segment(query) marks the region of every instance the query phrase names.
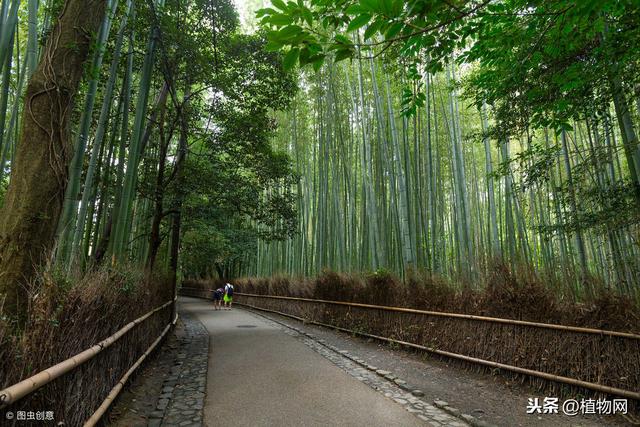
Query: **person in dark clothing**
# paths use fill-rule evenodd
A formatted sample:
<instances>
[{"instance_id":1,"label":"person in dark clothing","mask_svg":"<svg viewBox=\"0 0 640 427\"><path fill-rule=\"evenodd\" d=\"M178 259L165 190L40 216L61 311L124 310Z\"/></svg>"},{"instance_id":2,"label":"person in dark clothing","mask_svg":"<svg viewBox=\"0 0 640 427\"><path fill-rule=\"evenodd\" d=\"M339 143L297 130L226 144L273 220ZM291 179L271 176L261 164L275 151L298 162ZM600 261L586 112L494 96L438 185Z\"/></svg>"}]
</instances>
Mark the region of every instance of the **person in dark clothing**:
<instances>
[{"instance_id":1,"label":"person in dark clothing","mask_svg":"<svg viewBox=\"0 0 640 427\"><path fill-rule=\"evenodd\" d=\"M222 308L222 299L224 294L224 290L221 288L219 288L214 291L213 295L214 307L215 310L221 310Z\"/></svg>"}]
</instances>

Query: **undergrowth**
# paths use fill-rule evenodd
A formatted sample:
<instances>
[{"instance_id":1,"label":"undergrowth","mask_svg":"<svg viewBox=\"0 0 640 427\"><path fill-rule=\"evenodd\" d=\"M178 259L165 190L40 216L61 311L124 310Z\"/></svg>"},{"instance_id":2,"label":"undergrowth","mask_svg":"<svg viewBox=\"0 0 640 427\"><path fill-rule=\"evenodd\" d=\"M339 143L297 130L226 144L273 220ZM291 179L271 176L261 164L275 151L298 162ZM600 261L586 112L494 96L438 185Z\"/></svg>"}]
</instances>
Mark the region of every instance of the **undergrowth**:
<instances>
[{"instance_id":1,"label":"undergrowth","mask_svg":"<svg viewBox=\"0 0 640 427\"><path fill-rule=\"evenodd\" d=\"M405 281L385 270L369 273L340 273L328 270L314 278L279 276L264 278L242 278L233 280L238 292L301 297L413 308L427 310L488 316L530 321L571 325L640 333L640 304L633 298L606 289L594 278L582 278L583 287L590 291L577 294L568 290L566 277L558 278L549 272L538 272L523 265L515 269L501 263L495 263L488 271L475 279L473 287L468 282L461 286L459 280L425 272L409 275ZM206 280L184 280L184 286L211 289L218 287L227 280L210 279Z\"/></svg>"},{"instance_id":2,"label":"undergrowth","mask_svg":"<svg viewBox=\"0 0 640 427\"><path fill-rule=\"evenodd\" d=\"M326 271L314 278L277 276L268 278L243 278L232 281L238 293L286 296L413 308L430 311L458 313L640 333L640 309L634 299L603 289L593 278L582 279L589 292L575 293L557 291L569 288L552 274L539 273L528 268L513 269L503 264L496 264L487 273L477 278L473 287L468 283L461 285L441 276L424 273L411 275L404 281L385 271L363 274L349 274ZM385 311L293 300L238 296L240 302L325 324L414 343L434 349L628 390L637 390L640 385L640 340L561 331L551 329L407 312ZM500 374L517 381L528 383L539 390L562 396L595 395L590 391L505 371ZM185 281L184 286L208 289L217 287L219 280ZM471 370L495 373L491 368L453 360ZM637 412L638 406L630 403L633 412Z\"/></svg>"},{"instance_id":3,"label":"undergrowth","mask_svg":"<svg viewBox=\"0 0 640 427\"><path fill-rule=\"evenodd\" d=\"M149 276L138 270L127 268L105 268L92 272L77 280L68 280L65 275L51 270L40 275L32 293L25 326L19 330L5 319L0 322L0 389L20 381L79 353L112 335L126 324L170 300L173 294L168 278ZM155 314L98 355L70 373L63 376L14 404L16 410L28 407L54 411L56 422L63 422L67 425L81 425L95 410L118 380L158 335L170 320L172 310L170 306Z\"/></svg>"}]
</instances>

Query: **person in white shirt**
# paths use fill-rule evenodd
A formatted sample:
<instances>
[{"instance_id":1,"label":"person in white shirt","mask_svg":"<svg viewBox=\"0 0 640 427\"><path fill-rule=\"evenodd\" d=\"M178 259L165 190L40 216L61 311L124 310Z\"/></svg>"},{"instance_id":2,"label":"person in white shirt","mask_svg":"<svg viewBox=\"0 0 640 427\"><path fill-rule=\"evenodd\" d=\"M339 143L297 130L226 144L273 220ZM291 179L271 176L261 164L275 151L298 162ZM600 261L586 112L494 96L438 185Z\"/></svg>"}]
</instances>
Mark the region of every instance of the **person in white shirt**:
<instances>
[{"instance_id":1,"label":"person in white shirt","mask_svg":"<svg viewBox=\"0 0 640 427\"><path fill-rule=\"evenodd\" d=\"M232 305L234 288L232 284L228 283L227 283L224 288L224 296L223 300L224 302L224 306L227 310L231 310Z\"/></svg>"}]
</instances>

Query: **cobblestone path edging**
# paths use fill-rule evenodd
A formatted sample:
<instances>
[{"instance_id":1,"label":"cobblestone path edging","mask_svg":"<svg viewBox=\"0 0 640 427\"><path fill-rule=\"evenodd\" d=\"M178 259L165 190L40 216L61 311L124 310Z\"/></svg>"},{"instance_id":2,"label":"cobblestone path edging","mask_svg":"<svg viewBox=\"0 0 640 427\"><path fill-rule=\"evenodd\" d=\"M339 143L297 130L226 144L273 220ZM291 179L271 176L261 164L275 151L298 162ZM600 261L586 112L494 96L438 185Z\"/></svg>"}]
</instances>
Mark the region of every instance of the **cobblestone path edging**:
<instances>
[{"instance_id":1,"label":"cobblestone path edging","mask_svg":"<svg viewBox=\"0 0 640 427\"><path fill-rule=\"evenodd\" d=\"M209 334L201 323L190 314L185 312L180 312L180 317L184 326L183 333L177 335L179 347L174 364L163 383L162 392L157 401L156 408L151 414L147 426L152 427L164 426L169 427L191 427L202 426L208 364Z\"/></svg>"},{"instance_id":2,"label":"cobblestone path edging","mask_svg":"<svg viewBox=\"0 0 640 427\"><path fill-rule=\"evenodd\" d=\"M429 403L421 399L423 392L410 386L407 382L395 376L392 372L379 369L345 350L340 349L296 327L280 321L254 310L247 310L254 314L260 316L279 328L289 335L300 340L308 346L354 377L403 406L406 410L432 426L441 426L462 427L470 425L474 427L490 427L488 424L468 414L463 414L455 408L449 406L447 402L439 400Z\"/></svg>"}]
</instances>

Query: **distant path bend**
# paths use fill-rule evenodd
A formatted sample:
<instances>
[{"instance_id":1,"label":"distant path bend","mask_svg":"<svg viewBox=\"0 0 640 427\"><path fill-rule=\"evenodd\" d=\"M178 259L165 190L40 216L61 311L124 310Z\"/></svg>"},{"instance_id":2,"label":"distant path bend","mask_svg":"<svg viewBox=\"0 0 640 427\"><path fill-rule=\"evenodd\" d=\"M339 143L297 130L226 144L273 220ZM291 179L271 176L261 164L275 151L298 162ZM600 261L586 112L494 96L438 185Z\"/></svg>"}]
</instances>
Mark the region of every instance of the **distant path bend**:
<instances>
[{"instance_id":1,"label":"distant path bend","mask_svg":"<svg viewBox=\"0 0 640 427\"><path fill-rule=\"evenodd\" d=\"M354 426L415 426L424 425L421 421L399 405L354 378L302 343L253 314L235 307L230 311L214 311L211 303L200 299L180 297L181 310L192 312L210 333L207 391L204 410L204 424L209 427L240 426L315 426L337 425Z\"/></svg>"}]
</instances>

